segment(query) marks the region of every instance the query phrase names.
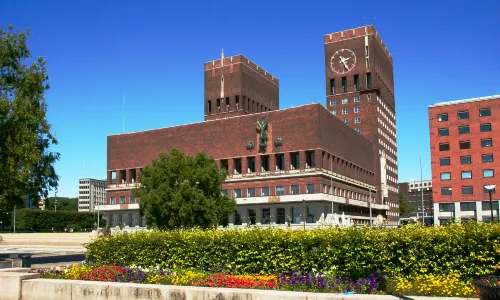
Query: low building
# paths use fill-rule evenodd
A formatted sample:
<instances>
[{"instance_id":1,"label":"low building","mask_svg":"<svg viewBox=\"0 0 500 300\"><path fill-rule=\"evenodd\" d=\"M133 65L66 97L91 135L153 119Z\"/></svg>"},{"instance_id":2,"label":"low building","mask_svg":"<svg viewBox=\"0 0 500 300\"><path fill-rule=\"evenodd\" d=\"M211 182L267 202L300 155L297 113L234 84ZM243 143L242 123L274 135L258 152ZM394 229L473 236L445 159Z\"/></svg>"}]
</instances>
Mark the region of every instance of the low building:
<instances>
[{"instance_id":1,"label":"low building","mask_svg":"<svg viewBox=\"0 0 500 300\"><path fill-rule=\"evenodd\" d=\"M421 217L422 207L422 198L424 205L424 217L433 217L433 201L432 184L432 180L424 180L422 181L417 181L405 182L399 183L399 190L404 196L407 201L410 208L410 213L400 217Z\"/></svg>"},{"instance_id":2,"label":"low building","mask_svg":"<svg viewBox=\"0 0 500 300\"><path fill-rule=\"evenodd\" d=\"M84 178L79 180L79 192L78 207L78 211L85 212L93 212L98 205L105 204L106 198L106 180L101 180L88 178Z\"/></svg>"}]
</instances>

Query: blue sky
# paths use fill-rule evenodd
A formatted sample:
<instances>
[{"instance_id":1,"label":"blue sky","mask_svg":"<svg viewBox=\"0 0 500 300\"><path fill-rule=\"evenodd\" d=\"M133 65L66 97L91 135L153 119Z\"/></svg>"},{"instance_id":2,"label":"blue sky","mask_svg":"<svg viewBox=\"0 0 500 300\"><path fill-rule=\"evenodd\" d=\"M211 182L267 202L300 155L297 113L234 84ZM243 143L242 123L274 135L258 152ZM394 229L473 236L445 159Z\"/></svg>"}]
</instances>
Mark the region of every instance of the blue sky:
<instances>
[{"instance_id":1,"label":"blue sky","mask_svg":"<svg viewBox=\"0 0 500 300\"><path fill-rule=\"evenodd\" d=\"M122 132L122 95L126 92L125 117L125 131L129 132L203 121L203 63L218 58L223 47L226 55L243 54L280 79L280 106L284 108L313 102L325 104L323 35L373 23L394 58L399 174L400 181L420 178L418 153L422 152L424 177L431 178L427 106L436 102L500 94L500 2L492 0L472 1L310 1L184 1L37 1L0 1L0 26L11 24L18 28L30 28L33 34L28 43L34 56L44 56L48 61L51 89L46 96L49 107L48 116L60 145L54 148L61 153L61 161L55 166L61 178L59 196L78 197L78 178L104 178L106 173L106 136Z\"/></svg>"}]
</instances>

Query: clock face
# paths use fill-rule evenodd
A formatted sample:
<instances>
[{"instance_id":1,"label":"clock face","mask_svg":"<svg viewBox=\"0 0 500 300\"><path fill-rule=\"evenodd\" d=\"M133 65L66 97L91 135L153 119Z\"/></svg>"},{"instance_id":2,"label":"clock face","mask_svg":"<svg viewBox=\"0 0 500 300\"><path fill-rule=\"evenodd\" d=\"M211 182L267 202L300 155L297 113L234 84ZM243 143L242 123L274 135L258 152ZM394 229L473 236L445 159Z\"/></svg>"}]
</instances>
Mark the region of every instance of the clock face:
<instances>
[{"instance_id":1,"label":"clock face","mask_svg":"<svg viewBox=\"0 0 500 300\"><path fill-rule=\"evenodd\" d=\"M337 51L336 51L332 57L331 58L331 67L333 71L339 74L345 74L349 72L354 68L356 61L356 57L353 51L348 49L341 49Z\"/></svg>"}]
</instances>

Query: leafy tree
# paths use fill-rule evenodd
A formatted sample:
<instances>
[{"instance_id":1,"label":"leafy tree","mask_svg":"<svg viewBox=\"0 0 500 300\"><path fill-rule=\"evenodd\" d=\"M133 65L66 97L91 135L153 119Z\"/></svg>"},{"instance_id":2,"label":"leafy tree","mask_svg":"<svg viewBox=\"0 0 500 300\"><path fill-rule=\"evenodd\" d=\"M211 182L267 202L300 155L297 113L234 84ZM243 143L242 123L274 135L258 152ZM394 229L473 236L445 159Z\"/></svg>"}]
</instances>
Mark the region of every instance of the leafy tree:
<instances>
[{"instance_id":1,"label":"leafy tree","mask_svg":"<svg viewBox=\"0 0 500 300\"><path fill-rule=\"evenodd\" d=\"M27 40L31 32L14 32L13 27L9 25L7 31L0 29L0 175L0 207L10 210L16 205L22 207L25 198L36 199L40 196L45 198L50 190L56 188L58 179L54 167L54 163L59 160L59 153L49 151L49 147L58 143L50 131L51 127L46 118L47 107L44 96L45 91L49 89L46 60L40 57L33 61L27 45Z\"/></svg>"},{"instance_id":2,"label":"leafy tree","mask_svg":"<svg viewBox=\"0 0 500 300\"><path fill-rule=\"evenodd\" d=\"M400 215L403 216L407 216L414 211L414 207L410 206L408 202L404 193L400 191L399 196L399 205Z\"/></svg>"},{"instance_id":3,"label":"leafy tree","mask_svg":"<svg viewBox=\"0 0 500 300\"><path fill-rule=\"evenodd\" d=\"M57 211L78 211L78 198L57 197ZM47 199L46 211L47 210L54 210L55 197L51 197Z\"/></svg>"},{"instance_id":4,"label":"leafy tree","mask_svg":"<svg viewBox=\"0 0 500 300\"><path fill-rule=\"evenodd\" d=\"M161 153L159 157L143 168L140 178L141 185L133 191L134 195L140 199L140 212L146 216L148 224L163 229L169 229L184 226L189 228L198 226L203 228L214 227L226 216L235 210L235 199L221 194L221 186L227 175L226 171L218 167L214 159L203 153L198 153L195 157L187 156L175 148L171 153Z\"/></svg>"}]
</instances>

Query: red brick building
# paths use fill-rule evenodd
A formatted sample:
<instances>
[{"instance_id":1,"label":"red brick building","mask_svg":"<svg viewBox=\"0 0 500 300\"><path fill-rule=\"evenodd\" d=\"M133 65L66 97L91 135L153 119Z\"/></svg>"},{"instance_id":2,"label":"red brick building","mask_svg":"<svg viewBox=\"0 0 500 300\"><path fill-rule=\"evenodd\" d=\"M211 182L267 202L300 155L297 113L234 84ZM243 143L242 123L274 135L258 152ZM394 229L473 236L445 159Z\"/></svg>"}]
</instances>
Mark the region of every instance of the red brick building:
<instances>
[{"instance_id":1,"label":"red brick building","mask_svg":"<svg viewBox=\"0 0 500 300\"><path fill-rule=\"evenodd\" d=\"M499 171L500 163L495 158L500 157L500 127L498 122L500 114L500 95L439 103L429 106L429 120L432 169L432 177L435 224L449 222L451 218L460 219L470 218L485 221L491 221L491 214L488 191L485 186L499 184L494 174ZM498 196L493 192L494 212L496 217L498 206Z\"/></svg>"},{"instance_id":2,"label":"red brick building","mask_svg":"<svg viewBox=\"0 0 500 300\"><path fill-rule=\"evenodd\" d=\"M389 205L388 219L399 220L398 167L396 136L396 124L395 109L393 63L392 57L374 27L371 25L324 35L325 52L326 90L326 105L330 111L345 123L363 135L375 144L379 157L376 168L376 188L382 192L377 194L378 200Z\"/></svg>"},{"instance_id":3,"label":"red brick building","mask_svg":"<svg viewBox=\"0 0 500 300\"><path fill-rule=\"evenodd\" d=\"M381 100L381 93L393 92L393 86L386 90L382 86L386 84L378 77L389 76L382 72L376 74L372 87L363 88L359 95L373 94L373 100L366 103L366 107L381 109L365 126L368 133L371 126L378 126L371 134L358 133L355 127L347 126L322 105L315 104L279 110L279 80L242 55L238 55L205 63L204 122L127 134L108 136L107 168L108 172L107 205L100 207L106 214L111 225L143 226L145 221L138 214L138 200L132 196L131 191L138 182L141 169L160 154L176 148L190 156L202 151L215 158L220 166L228 169L229 175L222 187L222 192L237 199L237 211L229 216L229 223L234 225L251 224L287 223L298 224L304 221L309 224L314 224L333 213L344 214L358 224L369 224L370 211L374 221L382 217L389 217L394 223L395 213L387 215L387 211L398 204L392 200L390 192L392 185L387 183L388 176L392 176L385 167L389 149L372 141L388 134L383 129L389 132L388 121L380 121L390 116L387 104ZM392 85L392 60L390 60L390 76ZM370 26L366 31L373 35L374 29ZM382 50L386 58L390 59L386 50ZM370 120L369 114L365 113L366 121ZM327 57L331 51L328 47Z\"/></svg>"}]
</instances>

